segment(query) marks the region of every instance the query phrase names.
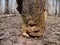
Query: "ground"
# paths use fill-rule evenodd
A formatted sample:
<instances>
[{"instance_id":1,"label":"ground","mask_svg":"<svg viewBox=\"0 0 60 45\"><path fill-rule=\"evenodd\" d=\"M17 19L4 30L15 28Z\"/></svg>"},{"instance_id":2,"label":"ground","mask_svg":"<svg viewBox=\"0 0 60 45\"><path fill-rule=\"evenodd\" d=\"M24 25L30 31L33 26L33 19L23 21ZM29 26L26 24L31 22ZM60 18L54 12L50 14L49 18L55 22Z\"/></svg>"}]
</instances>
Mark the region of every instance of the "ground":
<instances>
[{"instance_id":1,"label":"ground","mask_svg":"<svg viewBox=\"0 0 60 45\"><path fill-rule=\"evenodd\" d=\"M59 22L60 18L60 17L52 16L48 16L46 22L46 32L42 38L41 39L27 38L26 38L21 35L21 31L20 28L23 20L22 19L21 15L19 14L14 15L13 13L13 15L11 14L9 15L0 15L0 45L60 45L60 20Z\"/></svg>"}]
</instances>

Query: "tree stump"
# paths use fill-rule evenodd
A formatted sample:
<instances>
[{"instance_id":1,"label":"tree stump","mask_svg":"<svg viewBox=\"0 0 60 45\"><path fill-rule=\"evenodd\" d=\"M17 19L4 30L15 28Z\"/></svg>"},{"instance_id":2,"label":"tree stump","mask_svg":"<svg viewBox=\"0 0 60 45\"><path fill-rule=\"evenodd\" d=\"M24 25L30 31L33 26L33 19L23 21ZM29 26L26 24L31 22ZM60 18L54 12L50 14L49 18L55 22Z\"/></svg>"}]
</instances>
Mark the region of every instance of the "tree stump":
<instances>
[{"instance_id":1,"label":"tree stump","mask_svg":"<svg viewBox=\"0 0 60 45\"><path fill-rule=\"evenodd\" d=\"M23 4L22 17L24 22L21 28L22 34L23 36L28 37L30 36L37 37L43 36L45 32L45 14L44 13L46 10L45 0L23 0L22 6Z\"/></svg>"}]
</instances>

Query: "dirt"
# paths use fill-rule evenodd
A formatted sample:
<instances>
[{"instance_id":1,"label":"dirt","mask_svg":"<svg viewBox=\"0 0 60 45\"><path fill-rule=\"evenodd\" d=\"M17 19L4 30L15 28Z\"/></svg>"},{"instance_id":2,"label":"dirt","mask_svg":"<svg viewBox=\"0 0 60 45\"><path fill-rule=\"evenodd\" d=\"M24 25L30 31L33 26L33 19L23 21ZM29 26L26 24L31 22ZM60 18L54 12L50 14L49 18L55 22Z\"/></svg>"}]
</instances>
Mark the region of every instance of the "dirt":
<instances>
[{"instance_id":1,"label":"dirt","mask_svg":"<svg viewBox=\"0 0 60 45\"><path fill-rule=\"evenodd\" d=\"M13 14L9 15L0 15L0 45L60 45L60 20L59 22L60 18L60 17L52 16L48 16L47 20L46 21L46 32L42 38L36 39L30 37L30 38L23 37L21 34L22 34L20 28L23 22L22 18L20 14L12 15Z\"/></svg>"}]
</instances>

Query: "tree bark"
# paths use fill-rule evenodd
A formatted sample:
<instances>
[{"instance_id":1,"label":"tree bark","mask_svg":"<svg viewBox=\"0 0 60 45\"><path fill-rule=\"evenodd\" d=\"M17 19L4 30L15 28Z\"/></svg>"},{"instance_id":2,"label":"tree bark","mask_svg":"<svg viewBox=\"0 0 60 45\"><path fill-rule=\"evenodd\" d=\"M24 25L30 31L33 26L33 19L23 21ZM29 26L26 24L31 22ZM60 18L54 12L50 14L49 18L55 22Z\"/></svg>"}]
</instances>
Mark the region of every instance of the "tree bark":
<instances>
[{"instance_id":1,"label":"tree bark","mask_svg":"<svg viewBox=\"0 0 60 45\"><path fill-rule=\"evenodd\" d=\"M29 35L36 36L42 36L45 32L45 17L44 13L46 9L45 0L23 0L23 4L22 17L23 17L24 23L23 24L25 25L22 25L22 29L21 27L23 34L24 36L24 33ZM28 29L27 30L27 28L28 28ZM33 30L33 31L32 32L32 30ZM38 32L38 30L39 30L39 31ZM26 33L27 32L29 33Z\"/></svg>"}]
</instances>

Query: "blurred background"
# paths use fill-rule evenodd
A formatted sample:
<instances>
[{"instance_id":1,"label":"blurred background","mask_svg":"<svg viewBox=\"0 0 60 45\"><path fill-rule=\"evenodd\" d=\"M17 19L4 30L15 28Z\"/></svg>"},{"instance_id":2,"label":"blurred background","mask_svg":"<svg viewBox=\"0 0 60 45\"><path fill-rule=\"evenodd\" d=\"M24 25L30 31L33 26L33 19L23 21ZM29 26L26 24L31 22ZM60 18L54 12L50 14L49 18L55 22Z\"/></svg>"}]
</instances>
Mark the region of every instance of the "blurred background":
<instances>
[{"instance_id":1,"label":"blurred background","mask_svg":"<svg viewBox=\"0 0 60 45\"><path fill-rule=\"evenodd\" d=\"M48 6L46 6L48 14L51 15L59 15L60 11L60 0L46 0L46 5Z\"/></svg>"},{"instance_id":2,"label":"blurred background","mask_svg":"<svg viewBox=\"0 0 60 45\"><path fill-rule=\"evenodd\" d=\"M6 14L13 13L14 14L16 10L17 6L16 0L0 0L0 14Z\"/></svg>"},{"instance_id":3,"label":"blurred background","mask_svg":"<svg viewBox=\"0 0 60 45\"><path fill-rule=\"evenodd\" d=\"M0 14L7 14L11 13L12 14L16 13L16 9L18 6L16 0L0 0ZM46 0L46 8L49 16L50 15L56 15L60 16L59 14L60 12L60 0Z\"/></svg>"}]
</instances>

